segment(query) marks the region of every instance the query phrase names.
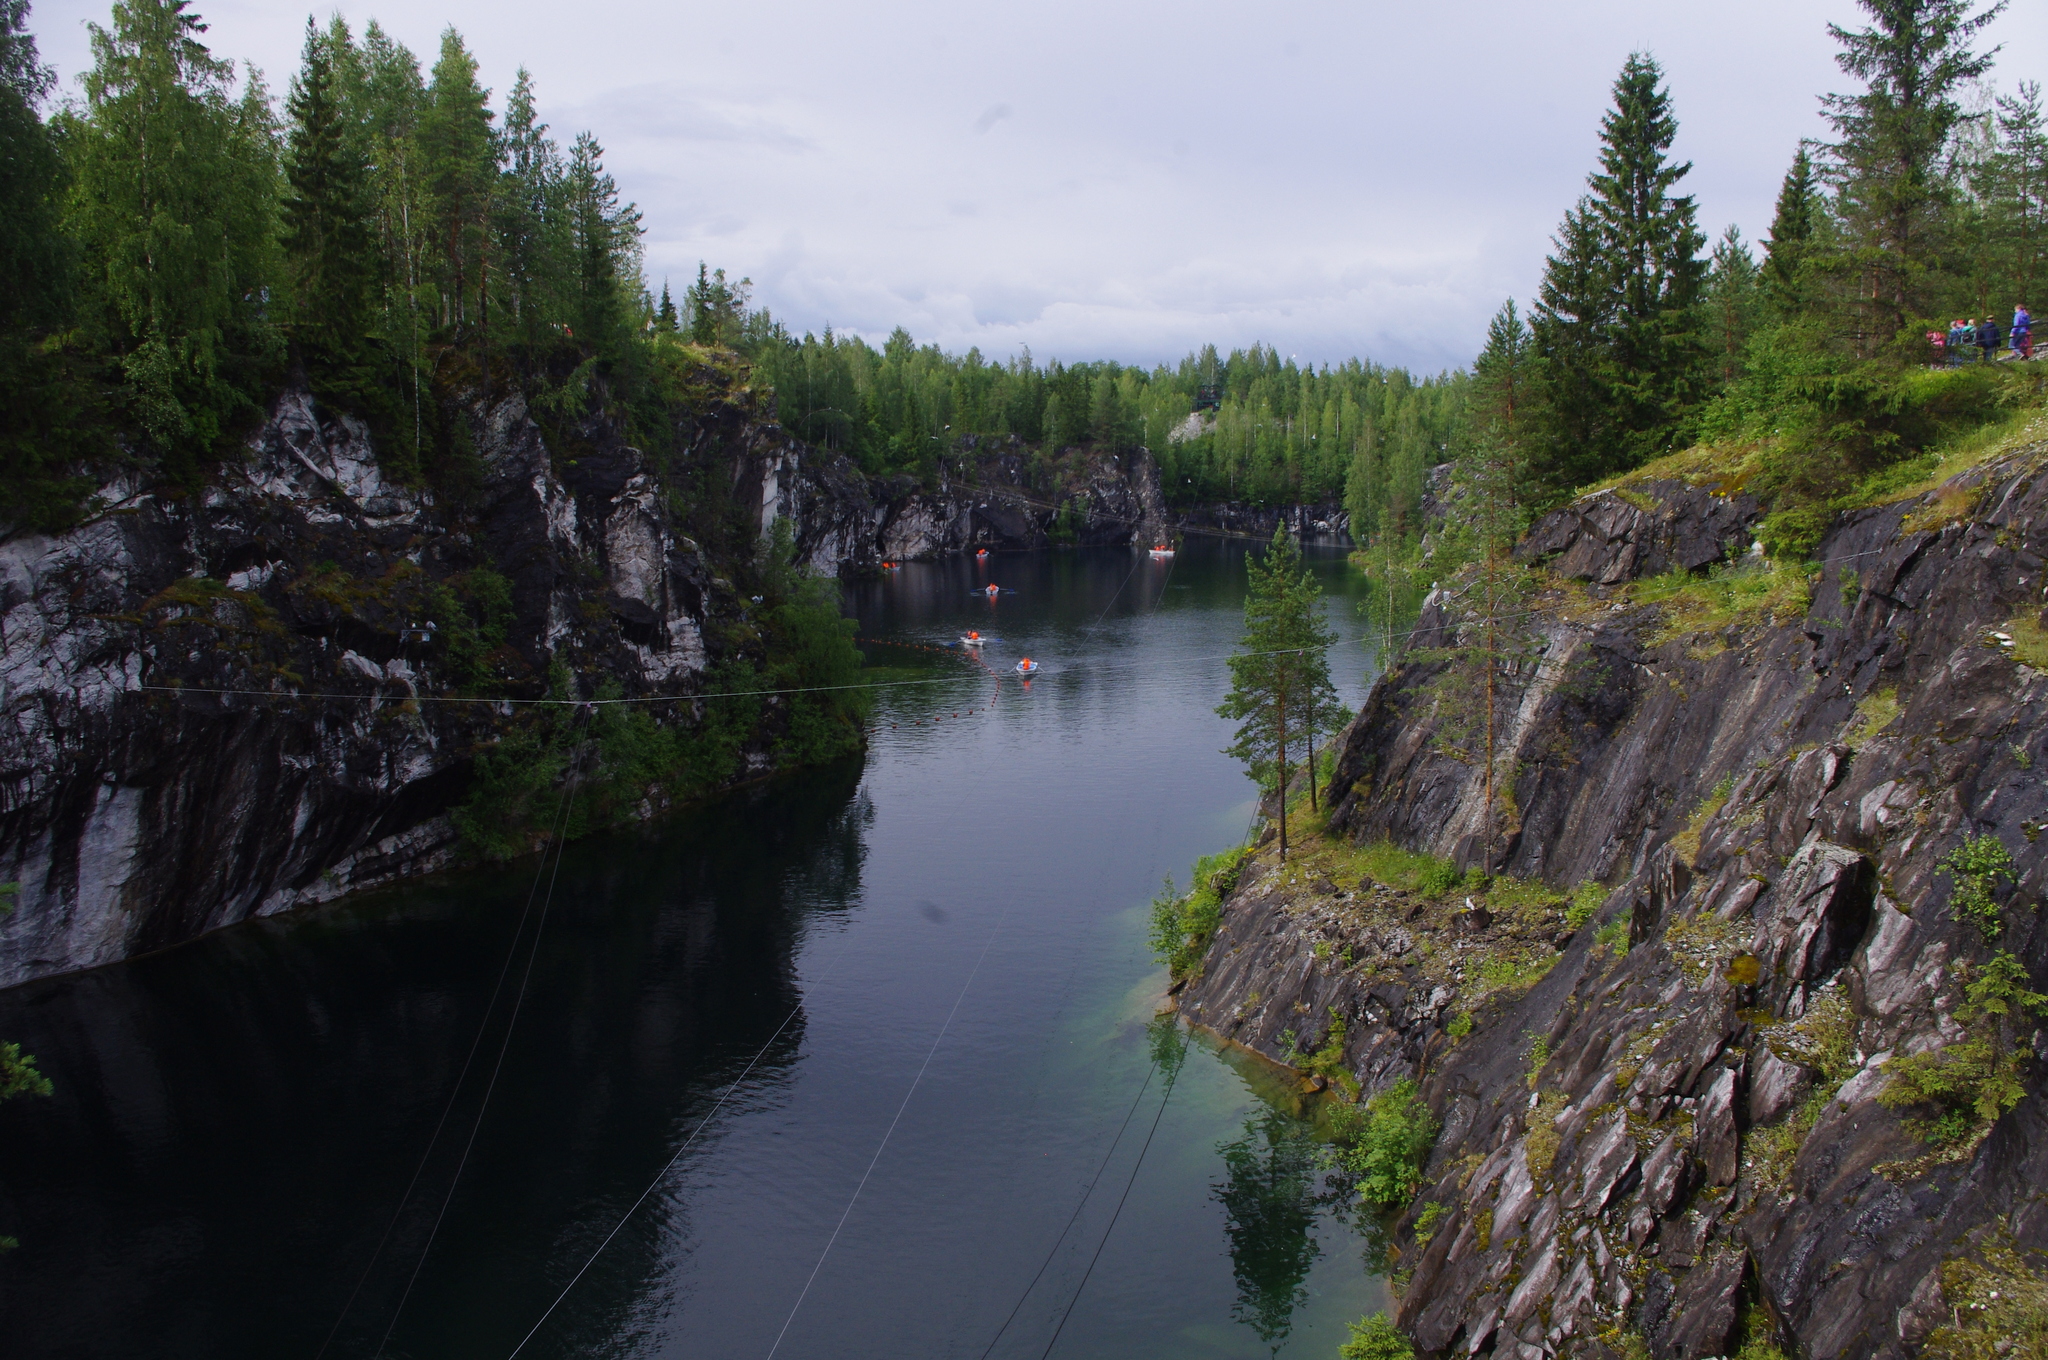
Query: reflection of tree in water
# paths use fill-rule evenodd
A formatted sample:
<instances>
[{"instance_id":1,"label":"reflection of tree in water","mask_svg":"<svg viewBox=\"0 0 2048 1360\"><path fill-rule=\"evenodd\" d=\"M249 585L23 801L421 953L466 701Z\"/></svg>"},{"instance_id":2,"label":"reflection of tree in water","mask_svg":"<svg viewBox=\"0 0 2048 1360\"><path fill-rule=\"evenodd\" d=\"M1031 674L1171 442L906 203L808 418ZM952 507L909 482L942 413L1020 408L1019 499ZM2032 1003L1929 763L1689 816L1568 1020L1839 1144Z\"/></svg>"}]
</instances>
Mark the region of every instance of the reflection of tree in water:
<instances>
[{"instance_id":1,"label":"reflection of tree in water","mask_svg":"<svg viewBox=\"0 0 2048 1360\"><path fill-rule=\"evenodd\" d=\"M1228 1214L1227 1231L1238 1293L1232 1316L1251 1327L1276 1355L1291 1330L1293 1310L1306 1299L1305 1279L1322 1250L1312 1231L1324 1198L1320 1191L1326 1160L1308 1125L1272 1109L1246 1121L1244 1137L1220 1146L1228 1178L1211 1189Z\"/></svg>"}]
</instances>

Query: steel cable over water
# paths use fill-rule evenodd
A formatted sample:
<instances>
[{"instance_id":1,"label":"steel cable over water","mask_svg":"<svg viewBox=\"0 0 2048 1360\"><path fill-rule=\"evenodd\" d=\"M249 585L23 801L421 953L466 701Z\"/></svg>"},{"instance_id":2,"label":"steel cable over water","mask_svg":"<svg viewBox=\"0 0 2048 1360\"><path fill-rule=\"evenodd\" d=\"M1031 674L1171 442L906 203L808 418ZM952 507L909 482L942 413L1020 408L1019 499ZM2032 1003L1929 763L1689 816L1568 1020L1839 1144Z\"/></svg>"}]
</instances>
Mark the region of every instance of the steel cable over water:
<instances>
[{"instance_id":1,"label":"steel cable over water","mask_svg":"<svg viewBox=\"0 0 2048 1360\"><path fill-rule=\"evenodd\" d=\"M519 987L494 1064L471 1129L430 1232L399 1301L372 1357L381 1357L415 1285L457 1189L493 1095L531 981L566 846L568 816L579 772L573 766L562 800L560 821L555 832L555 860Z\"/></svg>"},{"instance_id":2,"label":"steel cable over water","mask_svg":"<svg viewBox=\"0 0 2048 1360\"><path fill-rule=\"evenodd\" d=\"M872 1173L884 1152L939 1046L949 1030L988 953L1007 920L1011 907L1006 904L966 979L945 1021L940 1028L867 1167L860 1179L806 1282L769 1351L767 1360L773 1359L836 1242Z\"/></svg>"},{"instance_id":3,"label":"steel cable over water","mask_svg":"<svg viewBox=\"0 0 2048 1360\"><path fill-rule=\"evenodd\" d=\"M1041 1355L1040 1360L1049 1357L1073 1312L1114 1229L1136 1180L1164 1114L1192 1038L1191 1028L1187 1033L1168 1079L1160 1106L1123 1191L1093 1255L1059 1323Z\"/></svg>"},{"instance_id":4,"label":"steel cable over water","mask_svg":"<svg viewBox=\"0 0 2048 1360\"><path fill-rule=\"evenodd\" d=\"M443 1109L412 1176L370 1258L314 1359L320 1360L328 1350L379 1259L422 1176L455 1105L488 1028L521 939L547 865L547 854L544 848L503 964L495 981L477 1031ZM559 853L562 832L566 830L569 789L564 795L551 822L550 847Z\"/></svg>"},{"instance_id":5,"label":"steel cable over water","mask_svg":"<svg viewBox=\"0 0 2048 1360\"><path fill-rule=\"evenodd\" d=\"M651 1194L657 1189L732 1095L746 1079L803 1008L799 1001L734 1079L726 1087L714 1104L648 1185L632 1203L519 1342L508 1355L508 1360L513 1360L533 1338ZM821 983L832 974L851 948L850 936L815 981Z\"/></svg>"}]
</instances>

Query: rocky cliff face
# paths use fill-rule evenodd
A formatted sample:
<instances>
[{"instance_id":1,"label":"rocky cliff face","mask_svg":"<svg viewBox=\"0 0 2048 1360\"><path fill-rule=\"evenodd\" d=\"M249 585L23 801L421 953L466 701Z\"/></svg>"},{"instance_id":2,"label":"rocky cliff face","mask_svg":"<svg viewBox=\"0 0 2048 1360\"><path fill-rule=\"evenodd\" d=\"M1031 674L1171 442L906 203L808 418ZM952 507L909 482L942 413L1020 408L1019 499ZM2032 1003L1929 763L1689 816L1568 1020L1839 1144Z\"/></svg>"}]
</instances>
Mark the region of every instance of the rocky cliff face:
<instances>
[{"instance_id":1,"label":"rocky cliff face","mask_svg":"<svg viewBox=\"0 0 2048 1360\"><path fill-rule=\"evenodd\" d=\"M2048 978L2048 932L2041 919L2048 664L2041 621L2048 556L2048 445L2034 443L1918 498L1845 515L1820 544L1818 573L1771 571L1758 558L1708 581L1646 576L1744 558L1756 506L1684 483L1650 483L1578 502L1538 525L1523 547L1543 581L1499 662L1492 808L1458 670L1477 634L1453 583L1430 600L1411 648L1381 681L1345 739L1332 787L1331 835L1283 869L1265 846L1240 878L1201 976L1181 996L1188 1016L1285 1062L1330 1042L1368 1093L1411 1075L1444 1124L1423 1184L1396 1231L1400 1324L1428 1355L1712 1357L1770 1331L1791 1355L1822 1357L1994 1354L1996 1311L2040 1283L2012 1252L2047 1250L2048 1108L2036 1055L2045 1042L2017 993ZM1388 842L1503 875L1393 887L1359 872L1359 847ZM1909 1102L1910 1056L1947 1076L1949 1093ZM1943 862L1968 842L1983 873Z\"/></svg>"},{"instance_id":2,"label":"rocky cliff face","mask_svg":"<svg viewBox=\"0 0 2048 1360\"><path fill-rule=\"evenodd\" d=\"M601 418L544 433L519 395L469 400L457 415L475 455L467 487L437 496L386 478L361 424L322 410L304 389L283 393L241 461L221 467L204 493L190 496L133 478L109 483L87 521L63 535L0 532L0 880L20 882L18 907L0 921L0 985L118 959L229 924L436 869L462 853L449 814L469 790L476 755L515 719L515 706L439 703L484 681L509 698L542 694L553 668L565 664L584 698L606 685L622 696L689 694L747 630L738 587L761 533L788 517L802 563L827 574L984 543L1041 543L1056 510L1033 503L1017 449L968 450L946 463L936 490L878 482L789 438L746 387L708 374L703 399L678 417L671 457L653 459ZM1149 457L1078 456L1055 483L1089 541L1122 542L1163 533L1164 507ZM742 774L767 767L774 713L746 751ZM660 708L661 721L693 725L700 715L681 705Z\"/></svg>"}]
</instances>

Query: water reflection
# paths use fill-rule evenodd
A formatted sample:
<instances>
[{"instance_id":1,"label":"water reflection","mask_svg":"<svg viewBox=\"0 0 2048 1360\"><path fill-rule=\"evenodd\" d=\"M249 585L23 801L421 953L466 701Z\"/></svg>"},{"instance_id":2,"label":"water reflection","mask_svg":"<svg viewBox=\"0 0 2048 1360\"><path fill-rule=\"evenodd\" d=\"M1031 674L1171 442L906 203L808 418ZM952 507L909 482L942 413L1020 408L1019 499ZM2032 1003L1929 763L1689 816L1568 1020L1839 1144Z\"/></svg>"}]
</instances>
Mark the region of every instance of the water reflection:
<instances>
[{"instance_id":1,"label":"water reflection","mask_svg":"<svg viewBox=\"0 0 2048 1360\"><path fill-rule=\"evenodd\" d=\"M1228 1242L1238 1292L1232 1315L1253 1330L1275 1355L1291 1332L1295 1310L1308 1300L1306 1281L1322 1250L1315 1231L1319 1216L1332 1204L1336 1192L1325 1189L1325 1174L1330 1164L1327 1146L1318 1139L1311 1124L1269 1108L1247 1120L1240 1138L1219 1145L1227 1178L1213 1186L1212 1195L1225 1209Z\"/></svg>"}]
</instances>

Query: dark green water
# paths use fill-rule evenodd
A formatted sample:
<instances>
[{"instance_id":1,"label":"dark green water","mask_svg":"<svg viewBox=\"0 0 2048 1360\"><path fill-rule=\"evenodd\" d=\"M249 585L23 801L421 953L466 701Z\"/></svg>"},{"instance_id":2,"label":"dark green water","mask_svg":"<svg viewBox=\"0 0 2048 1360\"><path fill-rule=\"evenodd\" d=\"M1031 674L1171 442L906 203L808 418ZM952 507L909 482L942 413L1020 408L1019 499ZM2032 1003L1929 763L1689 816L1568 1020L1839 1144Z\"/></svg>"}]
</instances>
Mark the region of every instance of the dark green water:
<instances>
[{"instance_id":1,"label":"dark green water","mask_svg":"<svg viewBox=\"0 0 2048 1360\"><path fill-rule=\"evenodd\" d=\"M1052 1355L1127 1360L1334 1355L1347 1321L1384 1304L1359 1236L1316 1198L1322 1183L1297 1124L1260 1100L1253 1073L1197 1043L1162 1106L1151 1022L1164 978L1145 952L1145 903L1163 876L1239 839L1251 815L1250 784L1218 750L1228 731L1213 714L1241 622L1242 550L1195 541L1170 565L1106 549L921 565L849 593L866 638L942 645L970 627L992 634L990 668L1030 655L1045 667L1027 688L951 654L877 645L874 657L944 681L889 691L867 759L779 780L637 833L578 844L564 856L523 1007L481 1123L476 1112L504 1031L501 1002L411 1200L398 1207L471 1048L535 875L531 863L233 930L130 964L0 993L0 1033L36 1053L58 1094L0 1107L0 1227L23 1242L0 1262L0 1330L8 1356L315 1357L411 1356L508 1356L646 1187L657 1186L519 1354L703 1357L981 1357L1015 1308L992 1356L1041 1357L1072 1304ZM1339 553L1310 549L1346 638L1361 633ZM1347 645L1335 667L1350 703L1361 696L1369 653ZM991 578L1012 590L992 603L973 590ZM1093 1195L1082 1196L1130 1113Z\"/></svg>"}]
</instances>

